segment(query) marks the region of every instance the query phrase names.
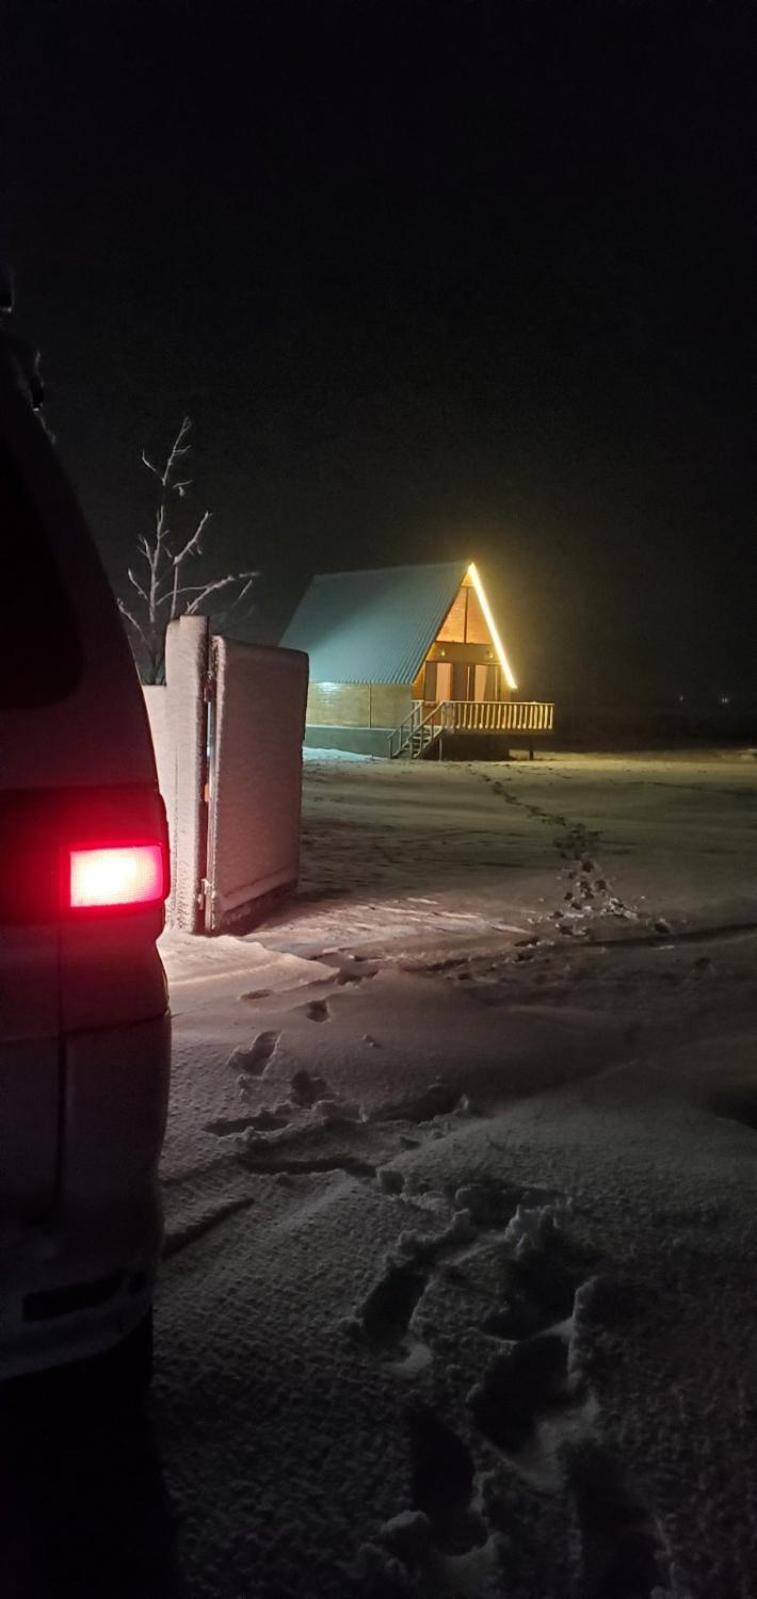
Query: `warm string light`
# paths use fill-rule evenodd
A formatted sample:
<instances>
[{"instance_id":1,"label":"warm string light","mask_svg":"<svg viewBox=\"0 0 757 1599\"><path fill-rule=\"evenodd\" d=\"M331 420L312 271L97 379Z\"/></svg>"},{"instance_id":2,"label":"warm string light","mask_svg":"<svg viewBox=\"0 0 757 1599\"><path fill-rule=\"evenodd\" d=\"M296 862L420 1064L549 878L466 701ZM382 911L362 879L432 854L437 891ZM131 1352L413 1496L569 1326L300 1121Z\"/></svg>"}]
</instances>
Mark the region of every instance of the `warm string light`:
<instances>
[{"instance_id":1,"label":"warm string light","mask_svg":"<svg viewBox=\"0 0 757 1599\"><path fill-rule=\"evenodd\" d=\"M475 563L471 562L468 568L468 575L471 580L478 599L488 628L494 644L498 659L509 688L513 691L517 691L517 684L512 672L494 621Z\"/></svg>"}]
</instances>

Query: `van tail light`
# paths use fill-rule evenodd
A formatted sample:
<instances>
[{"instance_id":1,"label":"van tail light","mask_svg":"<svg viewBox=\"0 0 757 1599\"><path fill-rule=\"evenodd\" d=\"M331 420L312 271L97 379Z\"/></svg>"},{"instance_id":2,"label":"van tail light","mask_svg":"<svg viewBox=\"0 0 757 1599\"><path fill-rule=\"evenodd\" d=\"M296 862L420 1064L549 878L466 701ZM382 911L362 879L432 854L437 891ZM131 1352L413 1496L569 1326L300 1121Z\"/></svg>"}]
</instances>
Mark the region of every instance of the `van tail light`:
<instances>
[{"instance_id":1,"label":"van tail light","mask_svg":"<svg viewBox=\"0 0 757 1599\"><path fill-rule=\"evenodd\" d=\"M165 865L163 848L158 842L103 847L99 845L90 847L80 846L70 850L69 905L72 910L154 905L162 903L165 897Z\"/></svg>"},{"instance_id":2,"label":"van tail light","mask_svg":"<svg viewBox=\"0 0 757 1599\"><path fill-rule=\"evenodd\" d=\"M0 837L3 843L4 866L0 870L0 925L32 925L90 916L115 916L160 909L169 891L168 838L164 802L152 786L132 785L82 789L8 791L0 794Z\"/></svg>"}]
</instances>

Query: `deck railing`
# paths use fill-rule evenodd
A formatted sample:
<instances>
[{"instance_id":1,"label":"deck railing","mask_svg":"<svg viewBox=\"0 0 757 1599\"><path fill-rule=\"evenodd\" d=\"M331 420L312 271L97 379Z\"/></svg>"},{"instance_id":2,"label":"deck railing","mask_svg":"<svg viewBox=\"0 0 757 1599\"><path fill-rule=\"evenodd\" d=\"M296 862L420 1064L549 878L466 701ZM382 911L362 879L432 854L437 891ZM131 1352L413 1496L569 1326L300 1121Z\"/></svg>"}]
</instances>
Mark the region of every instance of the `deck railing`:
<instances>
[{"instance_id":1,"label":"deck railing","mask_svg":"<svg viewBox=\"0 0 757 1599\"><path fill-rule=\"evenodd\" d=\"M555 703L516 701L444 701L434 704L418 700L413 702L411 713L390 736L389 751L392 758L408 752L413 757L419 756L444 732L468 731L477 732L545 733L553 731Z\"/></svg>"},{"instance_id":2,"label":"deck railing","mask_svg":"<svg viewBox=\"0 0 757 1599\"><path fill-rule=\"evenodd\" d=\"M438 709L444 731L538 732L551 732L554 725L554 704L549 702L503 701L450 701L442 702Z\"/></svg>"}]
</instances>

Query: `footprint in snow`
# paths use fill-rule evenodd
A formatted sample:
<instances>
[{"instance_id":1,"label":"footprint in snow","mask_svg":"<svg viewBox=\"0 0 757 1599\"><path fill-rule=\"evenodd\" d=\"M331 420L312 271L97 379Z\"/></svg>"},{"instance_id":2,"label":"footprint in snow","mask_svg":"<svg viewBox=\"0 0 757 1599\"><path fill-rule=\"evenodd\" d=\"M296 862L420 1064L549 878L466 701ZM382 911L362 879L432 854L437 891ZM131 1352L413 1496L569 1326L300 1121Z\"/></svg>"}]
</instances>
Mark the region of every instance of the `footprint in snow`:
<instances>
[{"instance_id":1,"label":"footprint in snow","mask_svg":"<svg viewBox=\"0 0 757 1599\"><path fill-rule=\"evenodd\" d=\"M417 1095L384 1106L381 1113L381 1120L390 1122L394 1121L425 1122L450 1113L461 1103L462 1091L460 1084L447 1080L437 1080Z\"/></svg>"},{"instance_id":2,"label":"footprint in snow","mask_svg":"<svg viewBox=\"0 0 757 1599\"><path fill-rule=\"evenodd\" d=\"M290 1082L290 1095L292 1103L298 1107L309 1108L318 1102L327 1098L331 1091L326 1081L316 1074L311 1074L304 1068L295 1072Z\"/></svg>"},{"instance_id":3,"label":"footprint in snow","mask_svg":"<svg viewBox=\"0 0 757 1599\"><path fill-rule=\"evenodd\" d=\"M569 1479L578 1518L583 1591L591 1599L633 1599L637 1596L669 1591L670 1557L660 1525L649 1507L624 1477L617 1461L599 1444L587 1439L582 1447L568 1454Z\"/></svg>"},{"instance_id":4,"label":"footprint in snow","mask_svg":"<svg viewBox=\"0 0 757 1599\"><path fill-rule=\"evenodd\" d=\"M274 1111L263 1109L255 1113L236 1117L217 1118L205 1124L205 1130L220 1138L225 1138L245 1132L249 1129L259 1132L271 1132L279 1130L288 1124L288 1119L279 1108Z\"/></svg>"},{"instance_id":5,"label":"footprint in snow","mask_svg":"<svg viewBox=\"0 0 757 1599\"><path fill-rule=\"evenodd\" d=\"M363 1304L360 1319L367 1343L378 1351L390 1350L399 1352L408 1333L412 1315L427 1285L429 1270L421 1269L412 1262L392 1261L369 1292Z\"/></svg>"},{"instance_id":6,"label":"footprint in snow","mask_svg":"<svg viewBox=\"0 0 757 1599\"><path fill-rule=\"evenodd\" d=\"M358 1554L357 1573L362 1580L361 1592L390 1599L411 1593L443 1595L502 1592L502 1565L508 1543L489 1525L481 1498L484 1482L465 1443L430 1405L414 1404L405 1413L410 1449L410 1505L381 1526L374 1543L362 1546Z\"/></svg>"},{"instance_id":7,"label":"footprint in snow","mask_svg":"<svg viewBox=\"0 0 757 1599\"><path fill-rule=\"evenodd\" d=\"M475 1474L474 1461L466 1445L429 1405L417 1402L406 1407L406 1420L409 1432L411 1459L411 1492L413 1507L428 1518L437 1548L450 1553L462 1553L474 1543L482 1542L487 1533L481 1517L471 1509Z\"/></svg>"},{"instance_id":8,"label":"footprint in snow","mask_svg":"<svg viewBox=\"0 0 757 1599\"><path fill-rule=\"evenodd\" d=\"M497 1448L509 1455L521 1453L534 1428L538 1413L566 1403L570 1396L567 1384L567 1351L564 1339L558 1333L547 1333L523 1340L497 1353L487 1368L481 1381L470 1393L468 1402L472 1417L480 1432Z\"/></svg>"},{"instance_id":9,"label":"footprint in snow","mask_svg":"<svg viewBox=\"0 0 757 1599\"><path fill-rule=\"evenodd\" d=\"M482 1326L486 1333L509 1341L529 1339L564 1321L571 1315L576 1294L584 1275L576 1263L563 1261L556 1241L538 1249L528 1250L503 1262L500 1290L500 1303L485 1316Z\"/></svg>"},{"instance_id":10,"label":"footprint in snow","mask_svg":"<svg viewBox=\"0 0 757 1599\"><path fill-rule=\"evenodd\" d=\"M272 1060L280 1038L280 1033L276 1031L265 1031L258 1034L250 1048L238 1046L229 1057L228 1064L233 1070L252 1076L261 1076Z\"/></svg>"},{"instance_id":11,"label":"footprint in snow","mask_svg":"<svg viewBox=\"0 0 757 1599\"><path fill-rule=\"evenodd\" d=\"M326 1000L316 1000L308 1002L303 1008L307 1018L315 1022L324 1022L330 1019L330 1009Z\"/></svg>"}]
</instances>

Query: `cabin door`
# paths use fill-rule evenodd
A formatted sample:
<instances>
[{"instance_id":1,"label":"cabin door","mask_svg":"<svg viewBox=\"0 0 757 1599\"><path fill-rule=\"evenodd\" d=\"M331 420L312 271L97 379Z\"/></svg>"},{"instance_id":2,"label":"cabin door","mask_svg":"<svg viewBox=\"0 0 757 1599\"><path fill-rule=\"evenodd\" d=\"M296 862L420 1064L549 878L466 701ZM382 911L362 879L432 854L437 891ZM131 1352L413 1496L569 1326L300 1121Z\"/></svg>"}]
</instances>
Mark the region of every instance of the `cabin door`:
<instances>
[{"instance_id":1,"label":"cabin door","mask_svg":"<svg viewBox=\"0 0 757 1599\"><path fill-rule=\"evenodd\" d=\"M497 669L486 663L456 663L451 669L451 688L450 699L470 702L479 702L499 698L496 681Z\"/></svg>"},{"instance_id":2,"label":"cabin door","mask_svg":"<svg viewBox=\"0 0 757 1599\"><path fill-rule=\"evenodd\" d=\"M452 698L451 688L452 684L452 665L448 662L441 661L437 662L425 662L423 693L425 703L433 705L439 702Z\"/></svg>"},{"instance_id":3,"label":"cabin door","mask_svg":"<svg viewBox=\"0 0 757 1599\"><path fill-rule=\"evenodd\" d=\"M475 698L475 668L467 663L456 662L452 665L451 674L451 698L455 701L469 701Z\"/></svg>"}]
</instances>

